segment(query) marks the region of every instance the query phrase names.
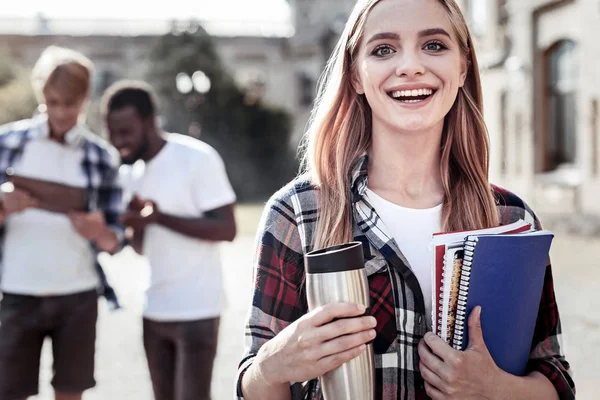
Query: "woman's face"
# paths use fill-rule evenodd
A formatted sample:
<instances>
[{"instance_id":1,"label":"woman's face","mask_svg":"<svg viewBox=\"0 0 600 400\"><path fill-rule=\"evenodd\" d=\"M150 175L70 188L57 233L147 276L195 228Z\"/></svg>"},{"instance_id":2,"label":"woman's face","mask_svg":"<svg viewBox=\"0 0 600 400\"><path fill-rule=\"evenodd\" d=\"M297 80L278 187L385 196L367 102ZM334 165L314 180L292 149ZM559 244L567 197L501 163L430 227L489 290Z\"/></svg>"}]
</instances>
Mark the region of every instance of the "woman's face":
<instances>
[{"instance_id":1,"label":"woman's face","mask_svg":"<svg viewBox=\"0 0 600 400\"><path fill-rule=\"evenodd\" d=\"M446 11L437 0L382 0L374 6L367 17L362 38L357 51L353 84L357 93L364 94L372 110L374 132L380 129L410 133L416 133L442 127L444 119L455 101L458 90L464 83L467 70L466 60L462 57L457 38Z\"/></svg>"}]
</instances>

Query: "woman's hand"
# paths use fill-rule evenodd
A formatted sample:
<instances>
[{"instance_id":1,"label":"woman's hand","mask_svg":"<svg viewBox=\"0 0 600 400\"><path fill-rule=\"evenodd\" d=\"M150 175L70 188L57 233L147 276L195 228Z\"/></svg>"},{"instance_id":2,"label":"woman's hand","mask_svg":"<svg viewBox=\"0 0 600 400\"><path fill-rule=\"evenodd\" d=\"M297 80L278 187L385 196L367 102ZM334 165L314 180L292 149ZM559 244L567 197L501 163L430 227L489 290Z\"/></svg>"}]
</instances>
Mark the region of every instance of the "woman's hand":
<instances>
[{"instance_id":1,"label":"woman's hand","mask_svg":"<svg viewBox=\"0 0 600 400\"><path fill-rule=\"evenodd\" d=\"M420 343L418 349L420 357L420 370L425 383L426 392L433 400L450 399L491 399L495 398L502 377L506 374L494 362L483 340L480 317L481 307L476 307L471 313L468 320L469 338L469 345L465 351L459 351L452 348L442 339L429 331Z\"/></svg>"},{"instance_id":2,"label":"woman's hand","mask_svg":"<svg viewBox=\"0 0 600 400\"><path fill-rule=\"evenodd\" d=\"M272 339L263 345L258 353L254 364L265 383L270 386L276 386L284 383L308 381L324 374L361 354L366 348L365 343L373 340L376 335L376 318L369 316L363 316L365 308L356 304L336 303L320 307L305 315L287 327Z\"/></svg>"}]
</instances>

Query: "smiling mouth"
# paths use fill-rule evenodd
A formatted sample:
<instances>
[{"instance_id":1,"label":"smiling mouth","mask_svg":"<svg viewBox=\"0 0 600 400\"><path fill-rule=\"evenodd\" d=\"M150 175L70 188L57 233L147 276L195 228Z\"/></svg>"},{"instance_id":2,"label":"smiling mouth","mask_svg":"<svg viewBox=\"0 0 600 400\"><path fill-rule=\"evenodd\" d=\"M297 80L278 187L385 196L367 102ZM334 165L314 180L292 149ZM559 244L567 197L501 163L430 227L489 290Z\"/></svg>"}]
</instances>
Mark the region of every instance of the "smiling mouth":
<instances>
[{"instance_id":1,"label":"smiling mouth","mask_svg":"<svg viewBox=\"0 0 600 400\"><path fill-rule=\"evenodd\" d=\"M387 93L389 97L393 99L402 103L417 103L426 100L433 95L437 91L434 89L416 89L412 90L402 90L392 91Z\"/></svg>"}]
</instances>

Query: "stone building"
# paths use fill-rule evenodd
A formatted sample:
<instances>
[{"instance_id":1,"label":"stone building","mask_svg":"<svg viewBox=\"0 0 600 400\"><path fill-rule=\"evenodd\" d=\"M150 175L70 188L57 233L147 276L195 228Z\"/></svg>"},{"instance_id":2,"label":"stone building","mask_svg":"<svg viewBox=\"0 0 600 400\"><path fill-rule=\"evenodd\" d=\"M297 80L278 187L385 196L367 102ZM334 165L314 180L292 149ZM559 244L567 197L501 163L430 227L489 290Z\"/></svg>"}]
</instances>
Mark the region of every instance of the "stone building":
<instances>
[{"instance_id":1,"label":"stone building","mask_svg":"<svg viewBox=\"0 0 600 400\"><path fill-rule=\"evenodd\" d=\"M592 0L539 0L497 1L471 0L467 6L472 28L477 38L483 66L482 72L485 100L485 113L492 144L491 174L495 181L516 191L535 205L536 209L544 213L569 212L600 215L600 114L598 102L600 98L600 86L594 83L600 80L600 44L596 39L600 31L600 2Z\"/></svg>"}]
</instances>

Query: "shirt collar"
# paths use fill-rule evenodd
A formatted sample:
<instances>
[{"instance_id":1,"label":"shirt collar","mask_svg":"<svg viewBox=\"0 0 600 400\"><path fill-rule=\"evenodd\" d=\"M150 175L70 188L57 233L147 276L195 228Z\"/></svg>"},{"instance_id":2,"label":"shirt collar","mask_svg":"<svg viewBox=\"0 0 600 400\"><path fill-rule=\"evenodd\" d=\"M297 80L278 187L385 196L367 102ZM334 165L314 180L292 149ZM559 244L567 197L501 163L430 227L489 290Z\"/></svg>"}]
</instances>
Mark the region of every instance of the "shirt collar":
<instances>
[{"instance_id":1,"label":"shirt collar","mask_svg":"<svg viewBox=\"0 0 600 400\"><path fill-rule=\"evenodd\" d=\"M42 114L32 119L31 133L31 137L40 139L45 138L50 138L50 132L47 114ZM78 123L66 133L64 137L64 142L69 146L77 147L82 145L85 139L87 130L84 124Z\"/></svg>"},{"instance_id":2,"label":"shirt collar","mask_svg":"<svg viewBox=\"0 0 600 400\"><path fill-rule=\"evenodd\" d=\"M368 181L368 157L367 153L363 153L357 160L354 165L351 171L351 188L352 202L354 203L358 201L363 197L366 192Z\"/></svg>"}]
</instances>

